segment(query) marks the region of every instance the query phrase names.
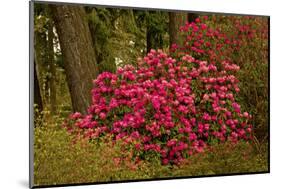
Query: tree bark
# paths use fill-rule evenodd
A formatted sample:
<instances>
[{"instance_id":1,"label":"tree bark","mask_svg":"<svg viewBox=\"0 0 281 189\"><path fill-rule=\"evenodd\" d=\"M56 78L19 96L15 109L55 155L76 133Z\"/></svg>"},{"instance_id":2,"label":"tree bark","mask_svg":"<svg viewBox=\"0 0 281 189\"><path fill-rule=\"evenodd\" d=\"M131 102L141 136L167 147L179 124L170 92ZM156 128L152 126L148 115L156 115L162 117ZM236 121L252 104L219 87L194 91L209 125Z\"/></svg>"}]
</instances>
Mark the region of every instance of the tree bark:
<instances>
[{"instance_id":1,"label":"tree bark","mask_svg":"<svg viewBox=\"0 0 281 189\"><path fill-rule=\"evenodd\" d=\"M180 31L179 31L181 26L184 26L188 18L188 15L185 13L169 12L169 31L170 43L170 47L174 44L180 44L181 40L180 37Z\"/></svg>"},{"instance_id":2,"label":"tree bark","mask_svg":"<svg viewBox=\"0 0 281 189\"><path fill-rule=\"evenodd\" d=\"M151 27L149 26L147 26L146 38L147 46L147 53L150 52L151 49L162 49L163 47L163 37L161 33L155 33Z\"/></svg>"},{"instance_id":3,"label":"tree bark","mask_svg":"<svg viewBox=\"0 0 281 189\"><path fill-rule=\"evenodd\" d=\"M152 41L153 39L152 34L148 25L146 33L146 38L147 46L146 44L147 49L147 53L149 53L152 48Z\"/></svg>"},{"instance_id":4,"label":"tree bark","mask_svg":"<svg viewBox=\"0 0 281 189\"><path fill-rule=\"evenodd\" d=\"M48 29L48 60L51 75L50 80L50 98L51 112L54 113L56 112L56 102L57 104L56 95L56 70L54 58L54 46L53 42L54 38L53 27L53 21L50 16L49 18Z\"/></svg>"},{"instance_id":5,"label":"tree bark","mask_svg":"<svg viewBox=\"0 0 281 189\"><path fill-rule=\"evenodd\" d=\"M177 45L177 40L175 39L177 39L176 18L176 13L172 12L169 12L169 32L170 44L170 48L175 42Z\"/></svg>"},{"instance_id":6,"label":"tree bark","mask_svg":"<svg viewBox=\"0 0 281 189\"><path fill-rule=\"evenodd\" d=\"M98 72L94 49L92 43L91 36L86 18L86 14L84 8L79 6L63 5L50 5L52 12L53 18L55 22L55 26L57 30L65 68L67 81L69 87L73 109L73 111L77 111L82 113L86 113L91 101L91 90L93 85L92 80L96 78Z\"/></svg>"},{"instance_id":7,"label":"tree bark","mask_svg":"<svg viewBox=\"0 0 281 189\"><path fill-rule=\"evenodd\" d=\"M111 51L110 44L109 40L112 34L110 30L111 30L109 25L110 23L99 18L98 11L94 9L91 10L87 9L89 18L90 17L97 17L94 19L88 19L88 24L91 35L93 47L95 52L96 60L97 66L98 64L98 69L99 73L105 72L105 71L114 73L116 70L116 65L114 59L115 58L111 55ZM103 37L98 37L101 36Z\"/></svg>"},{"instance_id":8,"label":"tree bark","mask_svg":"<svg viewBox=\"0 0 281 189\"><path fill-rule=\"evenodd\" d=\"M44 105L48 104L49 95L48 92L49 85L48 81L48 77L46 77L48 71L47 68L47 61L48 59L46 47L47 47L47 36L45 32L44 31L40 32L41 31L35 31L35 37L34 35L35 40L35 44L34 45L35 49L34 54L35 52L35 61L36 63L35 68L37 72L37 77L41 92L40 90L40 93L42 98L42 102Z\"/></svg>"},{"instance_id":9,"label":"tree bark","mask_svg":"<svg viewBox=\"0 0 281 189\"><path fill-rule=\"evenodd\" d=\"M195 21L195 19L199 16L195 13L188 13L188 22L190 23Z\"/></svg>"},{"instance_id":10,"label":"tree bark","mask_svg":"<svg viewBox=\"0 0 281 189\"><path fill-rule=\"evenodd\" d=\"M161 28L163 24L163 20L160 19L163 15L161 15L157 12L153 11L149 11L146 15L146 40L147 46L146 44L147 49L147 53L152 49L163 49L164 42L163 37L163 35L164 31L160 29L159 31L159 27ZM156 18L157 18L159 19L155 19Z\"/></svg>"},{"instance_id":11,"label":"tree bark","mask_svg":"<svg viewBox=\"0 0 281 189\"><path fill-rule=\"evenodd\" d=\"M39 83L37 75L38 75L37 71L36 70L36 65L34 60L34 104L36 104L38 108L38 109L40 113L43 109L43 105L40 91Z\"/></svg>"}]
</instances>

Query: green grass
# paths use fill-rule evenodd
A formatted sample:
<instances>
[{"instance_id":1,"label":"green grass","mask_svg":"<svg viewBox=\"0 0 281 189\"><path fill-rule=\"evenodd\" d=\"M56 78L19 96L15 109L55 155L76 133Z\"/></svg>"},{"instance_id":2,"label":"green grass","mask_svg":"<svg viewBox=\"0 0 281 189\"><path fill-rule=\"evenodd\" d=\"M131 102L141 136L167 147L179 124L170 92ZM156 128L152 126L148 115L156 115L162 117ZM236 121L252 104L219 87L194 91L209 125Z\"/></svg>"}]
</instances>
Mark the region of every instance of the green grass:
<instances>
[{"instance_id":1,"label":"green grass","mask_svg":"<svg viewBox=\"0 0 281 189\"><path fill-rule=\"evenodd\" d=\"M60 128L56 121L46 123L43 127L35 127L34 156L34 181L35 185L48 185L63 184L112 181L123 180L145 179L169 177L194 176L254 172L262 172L267 171L268 167L267 156L267 144L252 144L244 142L240 142L235 146L228 143L216 145L202 153L194 155L189 158L179 166L162 166L159 160L155 160L152 162L144 161L140 162L138 166L134 166L130 161L121 163L119 166L116 166L113 160L114 157L119 157L123 155L117 145L113 147L105 142L101 141L98 143L91 143L81 140L81 142L74 144L72 138L64 129Z\"/></svg>"}]
</instances>

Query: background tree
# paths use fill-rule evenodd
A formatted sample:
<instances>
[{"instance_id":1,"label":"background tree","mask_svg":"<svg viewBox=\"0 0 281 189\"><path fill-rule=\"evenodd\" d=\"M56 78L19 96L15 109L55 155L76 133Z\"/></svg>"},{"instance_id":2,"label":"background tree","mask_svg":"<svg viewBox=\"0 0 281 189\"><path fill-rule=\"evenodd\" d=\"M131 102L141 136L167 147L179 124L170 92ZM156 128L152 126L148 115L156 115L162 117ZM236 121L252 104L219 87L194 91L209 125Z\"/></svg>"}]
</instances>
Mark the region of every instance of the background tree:
<instances>
[{"instance_id":1,"label":"background tree","mask_svg":"<svg viewBox=\"0 0 281 189\"><path fill-rule=\"evenodd\" d=\"M169 28L170 46L175 43L176 44L180 44L183 39L181 39L180 34L180 30L179 32L180 27L185 25L187 21L188 22L191 23L192 21L193 23L198 16L198 15L194 13L178 12L169 12Z\"/></svg>"},{"instance_id":2,"label":"background tree","mask_svg":"<svg viewBox=\"0 0 281 189\"><path fill-rule=\"evenodd\" d=\"M43 109L43 106L41 94L39 84L38 78L37 76L38 74L35 67L35 60L34 63L34 105L35 103L40 113Z\"/></svg>"},{"instance_id":3,"label":"background tree","mask_svg":"<svg viewBox=\"0 0 281 189\"><path fill-rule=\"evenodd\" d=\"M188 20L188 14L183 12L169 12L169 28L170 46L171 48L172 44L178 44L183 40L180 37L180 30L179 32L180 26L186 25L185 24Z\"/></svg>"},{"instance_id":4,"label":"background tree","mask_svg":"<svg viewBox=\"0 0 281 189\"><path fill-rule=\"evenodd\" d=\"M90 92L92 88L92 80L96 78L98 71L96 59L95 52L93 48L91 34L89 29L85 11L83 7L78 6L58 5L50 5L50 6L55 23L55 26L57 30L64 63L66 73L66 77L70 92L73 110L74 111L78 111L83 113L87 113L86 112L91 100Z\"/></svg>"},{"instance_id":5,"label":"background tree","mask_svg":"<svg viewBox=\"0 0 281 189\"><path fill-rule=\"evenodd\" d=\"M114 62L114 58L112 53L112 45L110 44L110 40L113 34L113 26L111 23L112 16L110 11L108 9L102 8L87 7L85 8L87 15L89 28L90 30L93 46L95 53L96 57L96 61L98 65L98 69L99 73L101 73L105 71L111 72L115 72L116 70L116 65Z\"/></svg>"},{"instance_id":6,"label":"background tree","mask_svg":"<svg viewBox=\"0 0 281 189\"><path fill-rule=\"evenodd\" d=\"M54 113L56 112L56 107L57 103L56 96L56 67L54 59L54 43L53 45L54 39L53 26L53 22L50 9L48 9L49 18L48 25L48 62L50 73L50 79L49 77L50 83L50 98L51 112Z\"/></svg>"},{"instance_id":7,"label":"background tree","mask_svg":"<svg viewBox=\"0 0 281 189\"><path fill-rule=\"evenodd\" d=\"M147 52L149 52L151 48L152 49L163 49L164 45L164 34L167 32L168 28L167 18L167 14L166 12L158 11L147 11L145 16L146 24L146 34L147 48Z\"/></svg>"},{"instance_id":8,"label":"background tree","mask_svg":"<svg viewBox=\"0 0 281 189\"><path fill-rule=\"evenodd\" d=\"M188 21L189 23L194 22L197 17L198 17L198 14L194 13L188 13Z\"/></svg>"},{"instance_id":9,"label":"background tree","mask_svg":"<svg viewBox=\"0 0 281 189\"><path fill-rule=\"evenodd\" d=\"M35 36L35 58L36 62L35 67L37 73L37 77L40 88L39 88L43 103L45 108L50 105L50 109L53 114L56 110L56 67L54 57L55 57L54 50L54 46L53 41L54 43L53 21L50 15L50 11L48 10L47 6L41 5L35 7L35 26L34 30Z\"/></svg>"},{"instance_id":10,"label":"background tree","mask_svg":"<svg viewBox=\"0 0 281 189\"><path fill-rule=\"evenodd\" d=\"M74 11L72 6L66 6L65 9L60 5L49 7L43 4L38 4L35 9L36 14L35 35L36 66L39 85L44 106L52 112L56 112L56 105L66 96L71 98L72 105L68 100L67 106L64 102L63 107L72 106L75 112L84 108L81 112L86 111L86 106L90 101L90 91L92 87L92 81L98 73L105 71L114 72L118 66L135 63L137 58L143 55L152 48L157 49L168 49L170 41L175 41L178 34L177 28L184 23L187 19L186 13L174 13L175 22L172 22L172 16L167 13L169 12L151 11L90 7L77 7ZM89 49L83 52L79 50L85 48ZM65 77L68 82L62 83ZM80 23L80 30L76 23ZM86 43L79 43L84 40ZM87 56L92 58L87 60ZM82 99L78 100L80 95ZM66 27L61 25L64 23ZM91 48L93 52L89 52ZM80 94L81 88L83 92Z\"/></svg>"},{"instance_id":11,"label":"background tree","mask_svg":"<svg viewBox=\"0 0 281 189\"><path fill-rule=\"evenodd\" d=\"M37 77L40 88L39 88L41 96L42 96L42 102L44 106L49 103L49 96L48 91L49 93L48 87L49 89L48 68L48 59L47 48L46 48L48 44L47 37L47 25L48 19L46 15L45 8L44 6L37 6L35 9L35 20L34 37L34 41L35 63L35 67L34 67L37 73Z\"/></svg>"}]
</instances>

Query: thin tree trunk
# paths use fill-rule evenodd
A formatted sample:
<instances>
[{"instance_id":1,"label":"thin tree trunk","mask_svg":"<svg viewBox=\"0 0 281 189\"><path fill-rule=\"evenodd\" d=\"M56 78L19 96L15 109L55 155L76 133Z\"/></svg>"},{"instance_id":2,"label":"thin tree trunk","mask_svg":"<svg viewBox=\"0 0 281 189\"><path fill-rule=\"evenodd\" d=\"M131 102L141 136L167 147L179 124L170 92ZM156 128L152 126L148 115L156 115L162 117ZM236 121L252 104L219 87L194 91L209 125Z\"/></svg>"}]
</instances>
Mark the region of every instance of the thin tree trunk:
<instances>
[{"instance_id":1,"label":"thin tree trunk","mask_svg":"<svg viewBox=\"0 0 281 189\"><path fill-rule=\"evenodd\" d=\"M96 78L98 72L95 54L93 47L92 42L91 36L86 18L86 14L84 8L79 6L63 5L50 5L55 23L55 26L57 30L63 58L66 74L67 82L69 87L73 109L73 111L78 111L83 113L87 113L87 107L90 105L91 99L92 80Z\"/></svg>"},{"instance_id":2,"label":"thin tree trunk","mask_svg":"<svg viewBox=\"0 0 281 189\"><path fill-rule=\"evenodd\" d=\"M186 22L188 17L186 13L183 13L169 12L169 31L170 43L170 47L174 44L180 44L181 40L180 35L180 27L185 25Z\"/></svg>"},{"instance_id":3,"label":"thin tree trunk","mask_svg":"<svg viewBox=\"0 0 281 189\"><path fill-rule=\"evenodd\" d=\"M188 13L188 22L190 23L195 21L195 19L199 16L195 13Z\"/></svg>"},{"instance_id":4,"label":"thin tree trunk","mask_svg":"<svg viewBox=\"0 0 281 189\"><path fill-rule=\"evenodd\" d=\"M147 49L147 53L149 53L152 48L152 39L153 41L152 37L153 39L152 34L149 27L148 25L146 33L146 37L147 47L146 45Z\"/></svg>"},{"instance_id":5,"label":"thin tree trunk","mask_svg":"<svg viewBox=\"0 0 281 189\"><path fill-rule=\"evenodd\" d=\"M43 32L35 31L35 46L34 44L35 50L35 58L36 64L35 68L37 72L37 77L41 91L40 92L42 96L42 101L44 105L48 104L48 80L45 76L48 70L47 69L47 53L46 49L47 45L47 37L45 32Z\"/></svg>"},{"instance_id":6,"label":"thin tree trunk","mask_svg":"<svg viewBox=\"0 0 281 189\"><path fill-rule=\"evenodd\" d=\"M152 49L162 49L163 47L163 37L161 33L156 33L152 32L151 28L150 27L149 25L147 28L146 36L147 48L147 53Z\"/></svg>"},{"instance_id":7,"label":"thin tree trunk","mask_svg":"<svg viewBox=\"0 0 281 189\"><path fill-rule=\"evenodd\" d=\"M53 20L50 18L48 25L48 61L51 75L50 80L50 98L51 112L54 113L56 112L56 75L56 70L54 58L54 48L53 41L54 37L53 28Z\"/></svg>"},{"instance_id":8,"label":"thin tree trunk","mask_svg":"<svg viewBox=\"0 0 281 189\"><path fill-rule=\"evenodd\" d=\"M34 104L36 104L39 111L40 113L43 109L43 105L41 95L39 84L38 78L37 76L38 74L36 70L36 65L34 60Z\"/></svg>"},{"instance_id":9,"label":"thin tree trunk","mask_svg":"<svg viewBox=\"0 0 281 189\"><path fill-rule=\"evenodd\" d=\"M112 20L111 15L106 17L109 18L105 20L102 18L100 18L99 13L100 9L88 8L88 6L85 10L89 19L88 20L88 24L90 31L91 34L93 47L95 51L96 60L98 67L99 74L100 73L107 71L105 72L115 72L117 67L116 66L111 50L110 39L112 36L112 31L113 27L111 26L112 22L108 20ZM104 36L101 38L97 37L100 35Z\"/></svg>"},{"instance_id":10,"label":"thin tree trunk","mask_svg":"<svg viewBox=\"0 0 281 189\"><path fill-rule=\"evenodd\" d=\"M155 20L150 18L153 17L157 17L162 16L164 15L160 15L156 12L152 11L148 11L146 15L146 40L147 46L146 44L147 50L148 53L151 49L163 49L163 43L164 45L163 36L163 31L159 30L158 27L163 27L160 25L163 25L163 20ZM155 21L152 21L153 20Z\"/></svg>"},{"instance_id":11,"label":"thin tree trunk","mask_svg":"<svg viewBox=\"0 0 281 189\"><path fill-rule=\"evenodd\" d=\"M176 13L172 12L169 12L169 32L170 44L170 48L175 42L177 45L177 39L176 41L177 36L176 23Z\"/></svg>"}]
</instances>

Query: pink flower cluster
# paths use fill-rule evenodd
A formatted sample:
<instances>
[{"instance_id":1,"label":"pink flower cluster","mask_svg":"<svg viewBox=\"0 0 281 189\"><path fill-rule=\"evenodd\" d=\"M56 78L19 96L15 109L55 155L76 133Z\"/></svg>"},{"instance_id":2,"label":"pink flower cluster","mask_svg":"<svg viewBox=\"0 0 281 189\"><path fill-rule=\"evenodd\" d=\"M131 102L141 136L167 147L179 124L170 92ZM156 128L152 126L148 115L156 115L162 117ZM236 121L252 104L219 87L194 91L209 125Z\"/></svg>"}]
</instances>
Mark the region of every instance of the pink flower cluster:
<instances>
[{"instance_id":1,"label":"pink flower cluster","mask_svg":"<svg viewBox=\"0 0 281 189\"><path fill-rule=\"evenodd\" d=\"M94 82L94 87L92 91L92 103L88 110L88 115L77 113L72 114L65 125L70 132L82 135L92 140L108 134L112 135L115 140L123 140L126 146L132 146L135 156L144 157L148 154L155 153L160 155L163 164L178 164L185 158L195 153L203 151L206 146L215 141L223 141L230 140L234 142L241 139L246 140L251 139L252 127L249 123L250 115L246 112L242 112L240 106L235 100L235 94L239 91L238 82L233 73L240 68L236 65L225 61L218 65L198 60L185 53L175 59L160 51L151 50L143 59L138 59L138 68L129 65L118 69L116 74L107 72L100 74Z\"/></svg>"},{"instance_id":2,"label":"pink flower cluster","mask_svg":"<svg viewBox=\"0 0 281 189\"><path fill-rule=\"evenodd\" d=\"M182 34L182 44L174 44L171 48L171 52L174 53L173 57L178 56L182 56L181 53L187 53L198 59L207 61L212 64L220 63L224 61L231 62L233 56L237 56L237 54L242 47L245 48L245 43L248 48L253 48L257 44L252 44L253 38L265 38L267 33L267 29L259 18L251 17L246 17L230 16L224 20L224 18L216 16L213 17L213 22L223 22L221 23L227 22L229 26L225 27L219 28L210 27L203 22L209 22L211 17L203 16L204 17L196 18L195 22L189 23L188 22L183 26L179 27ZM235 69L239 69L236 65ZM221 21L216 21L221 19Z\"/></svg>"}]
</instances>

